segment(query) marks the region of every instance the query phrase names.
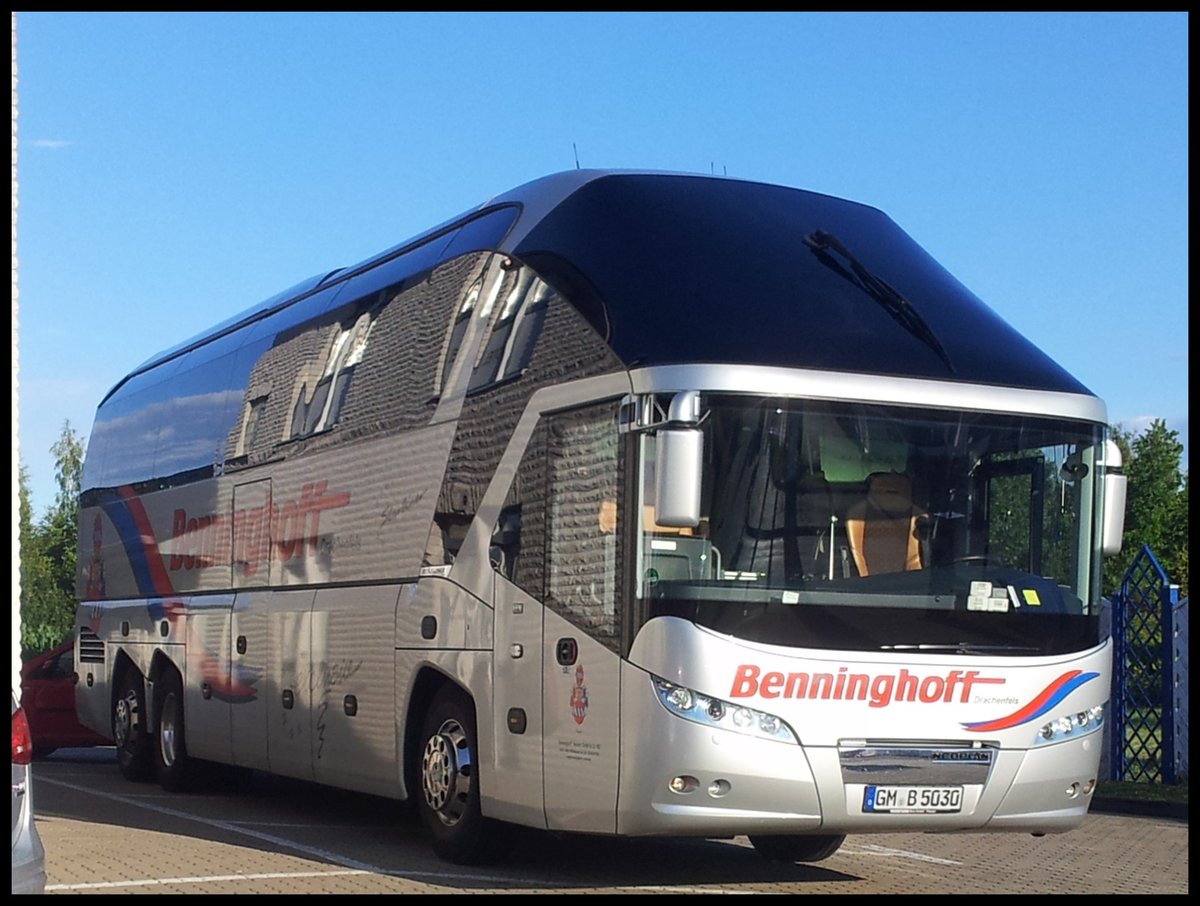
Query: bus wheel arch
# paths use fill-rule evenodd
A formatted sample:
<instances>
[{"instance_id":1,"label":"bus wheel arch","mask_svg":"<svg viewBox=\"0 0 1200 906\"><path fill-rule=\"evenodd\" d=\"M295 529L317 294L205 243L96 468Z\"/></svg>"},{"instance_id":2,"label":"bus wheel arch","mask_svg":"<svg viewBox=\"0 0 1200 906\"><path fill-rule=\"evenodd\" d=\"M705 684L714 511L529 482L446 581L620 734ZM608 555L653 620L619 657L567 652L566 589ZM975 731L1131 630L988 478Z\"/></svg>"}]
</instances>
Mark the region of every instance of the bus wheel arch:
<instances>
[{"instance_id":1,"label":"bus wheel arch","mask_svg":"<svg viewBox=\"0 0 1200 906\"><path fill-rule=\"evenodd\" d=\"M113 739L120 771L127 780L140 782L151 779L153 772L153 743L147 697L147 685L141 672L128 656L120 655L113 674L113 693L110 713Z\"/></svg>"},{"instance_id":2,"label":"bus wheel arch","mask_svg":"<svg viewBox=\"0 0 1200 906\"><path fill-rule=\"evenodd\" d=\"M402 758L403 782L405 801L414 805L420 792L420 761L423 741L424 720L434 697L443 684L451 681L443 674L427 666L419 670L412 683L405 714L396 716L402 718L403 736L400 741Z\"/></svg>"},{"instance_id":3,"label":"bus wheel arch","mask_svg":"<svg viewBox=\"0 0 1200 906\"><path fill-rule=\"evenodd\" d=\"M422 721L414 767L416 781L411 793L422 822L432 839L434 851L442 858L458 864L478 864L492 860L501 854L505 835L496 821L484 817L481 810L475 704L470 695L453 682L446 680L434 690Z\"/></svg>"}]
</instances>

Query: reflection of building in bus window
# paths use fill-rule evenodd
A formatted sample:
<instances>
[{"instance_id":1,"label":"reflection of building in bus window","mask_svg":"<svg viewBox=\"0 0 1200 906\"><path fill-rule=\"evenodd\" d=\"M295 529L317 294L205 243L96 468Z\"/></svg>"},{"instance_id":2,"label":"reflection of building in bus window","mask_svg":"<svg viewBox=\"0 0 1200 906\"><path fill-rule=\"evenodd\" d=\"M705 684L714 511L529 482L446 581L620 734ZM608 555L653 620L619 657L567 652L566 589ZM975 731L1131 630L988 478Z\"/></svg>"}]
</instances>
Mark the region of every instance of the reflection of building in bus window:
<instances>
[{"instance_id":1,"label":"reflection of building in bus window","mask_svg":"<svg viewBox=\"0 0 1200 906\"><path fill-rule=\"evenodd\" d=\"M491 325L487 341L481 351L470 382L469 391L475 391L497 381L505 380L519 375L528 365L552 296L554 291L528 268L521 268L514 272L515 276Z\"/></svg>"},{"instance_id":2,"label":"reflection of building in bus window","mask_svg":"<svg viewBox=\"0 0 1200 906\"><path fill-rule=\"evenodd\" d=\"M548 462L551 493L548 507L546 573L549 606L588 629L607 646L615 648L619 639L617 612L618 565L617 533L604 531L607 524L616 525L619 519L618 497L619 439L616 427L615 404L602 404L552 417L548 434Z\"/></svg>"},{"instance_id":3,"label":"reflection of building in bus window","mask_svg":"<svg viewBox=\"0 0 1200 906\"><path fill-rule=\"evenodd\" d=\"M464 542L474 514L457 514L440 512L435 514L421 566L437 566L453 564Z\"/></svg>"},{"instance_id":4,"label":"reflection of building in bus window","mask_svg":"<svg viewBox=\"0 0 1200 906\"><path fill-rule=\"evenodd\" d=\"M453 365L461 346L485 280L481 274L475 281L464 296L451 324L442 359L442 366L436 392L444 392Z\"/></svg>"},{"instance_id":5,"label":"reflection of building in bus window","mask_svg":"<svg viewBox=\"0 0 1200 906\"><path fill-rule=\"evenodd\" d=\"M349 327L339 327L333 334L323 367L311 394L307 394L307 385L302 383L294 406L291 427L291 437L307 436L333 427L337 422L356 367L362 361L374 321L374 312L364 312Z\"/></svg>"}]
</instances>

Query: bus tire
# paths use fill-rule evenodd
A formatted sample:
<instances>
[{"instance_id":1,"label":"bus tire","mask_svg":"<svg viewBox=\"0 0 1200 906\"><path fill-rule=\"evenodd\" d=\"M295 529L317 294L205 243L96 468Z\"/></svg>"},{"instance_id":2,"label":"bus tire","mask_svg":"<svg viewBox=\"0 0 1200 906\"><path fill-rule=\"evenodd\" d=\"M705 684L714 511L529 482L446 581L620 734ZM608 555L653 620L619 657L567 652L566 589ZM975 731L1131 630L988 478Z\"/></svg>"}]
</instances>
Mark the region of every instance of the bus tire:
<instances>
[{"instance_id":1,"label":"bus tire","mask_svg":"<svg viewBox=\"0 0 1200 906\"><path fill-rule=\"evenodd\" d=\"M422 822L431 836L433 849L439 857L456 864L478 864L499 856L501 835L495 822L482 816L478 775L478 753L474 710L471 700L459 688L447 686L437 694L426 715L421 736L420 777L417 806Z\"/></svg>"},{"instance_id":2,"label":"bus tire","mask_svg":"<svg viewBox=\"0 0 1200 906\"><path fill-rule=\"evenodd\" d=\"M828 858L836 853L845 839L845 835L789 835L767 836L751 835L749 839L759 854L770 861L787 862L818 862Z\"/></svg>"},{"instance_id":3,"label":"bus tire","mask_svg":"<svg viewBox=\"0 0 1200 906\"><path fill-rule=\"evenodd\" d=\"M186 747L182 682L178 673L173 669L167 669L156 684L156 713L158 717L155 739L155 768L158 780L163 789L169 792L180 792L192 787L197 771L196 761L188 755Z\"/></svg>"},{"instance_id":4,"label":"bus tire","mask_svg":"<svg viewBox=\"0 0 1200 906\"><path fill-rule=\"evenodd\" d=\"M139 782L151 779L153 771L153 741L147 725L148 718L144 680L136 668L129 666L122 673L113 707L112 718L112 732L120 772L127 780Z\"/></svg>"}]
</instances>

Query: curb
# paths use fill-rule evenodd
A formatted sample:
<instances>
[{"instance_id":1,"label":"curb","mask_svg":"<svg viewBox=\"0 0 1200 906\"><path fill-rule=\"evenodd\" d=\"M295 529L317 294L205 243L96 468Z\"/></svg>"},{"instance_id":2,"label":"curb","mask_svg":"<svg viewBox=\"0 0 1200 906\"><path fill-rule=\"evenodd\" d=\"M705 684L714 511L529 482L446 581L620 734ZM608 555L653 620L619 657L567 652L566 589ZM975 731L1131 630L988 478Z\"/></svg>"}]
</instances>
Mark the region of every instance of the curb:
<instances>
[{"instance_id":1,"label":"curb","mask_svg":"<svg viewBox=\"0 0 1200 906\"><path fill-rule=\"evenodd\" d=\"M1156 817L1188 822L1188 807L1186 803L1149 801L1143 800L1112 798L1101 798L1092 800L1090 811L1101 813Z\"/></svg>"}]
</instances>

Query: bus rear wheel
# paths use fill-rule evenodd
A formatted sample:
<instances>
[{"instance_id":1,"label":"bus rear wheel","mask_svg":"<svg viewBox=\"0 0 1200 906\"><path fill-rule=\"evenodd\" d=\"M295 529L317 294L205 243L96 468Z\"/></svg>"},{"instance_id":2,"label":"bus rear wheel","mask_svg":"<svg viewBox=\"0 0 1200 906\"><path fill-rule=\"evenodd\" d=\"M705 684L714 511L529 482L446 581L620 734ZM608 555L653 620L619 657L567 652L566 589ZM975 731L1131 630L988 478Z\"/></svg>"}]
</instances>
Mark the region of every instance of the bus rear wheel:
<instances>
[{"instance_id":1,"label":"bus rear wheel","mask_svg":"<svg viewBox=\"0 0 1200 906\"><path fill-rule=\"evenodd\" d=\"M770 861L793 862L817 862L828 858L836 853L845 839L845 835L796 835L762 836L752 835L749 839L758 853Z\"/></svg>"},{"instance_id":2,"label":"bus rear wheel","mask_svg":"<svg viewBox=\"0 0 1200 906\"><path fill-rule=\"evenodd\" d=\"M478 753L474 710L470 699L458 689L447 687L435 697L423 724L420 766L420 788L417 805L422 821L432 838L434 851L440 857L456 864L476 864L490 860L499 854L500 838L496 823L481 814L478 763Z\"/></svg>"},{"instance_id":3,"label":"bus rear wheel","mask_svg":"<svg viewBox=\"0 0 1200 906\"><path fill-rule=\"evenodd\" d=\"M128 780L139 781L150 779L153 769L152 741L147 724L145 686L141 673L131 666L123 672L113 705L112 718L112 729L120 773Z\"/></svg>"}]
</instances>

